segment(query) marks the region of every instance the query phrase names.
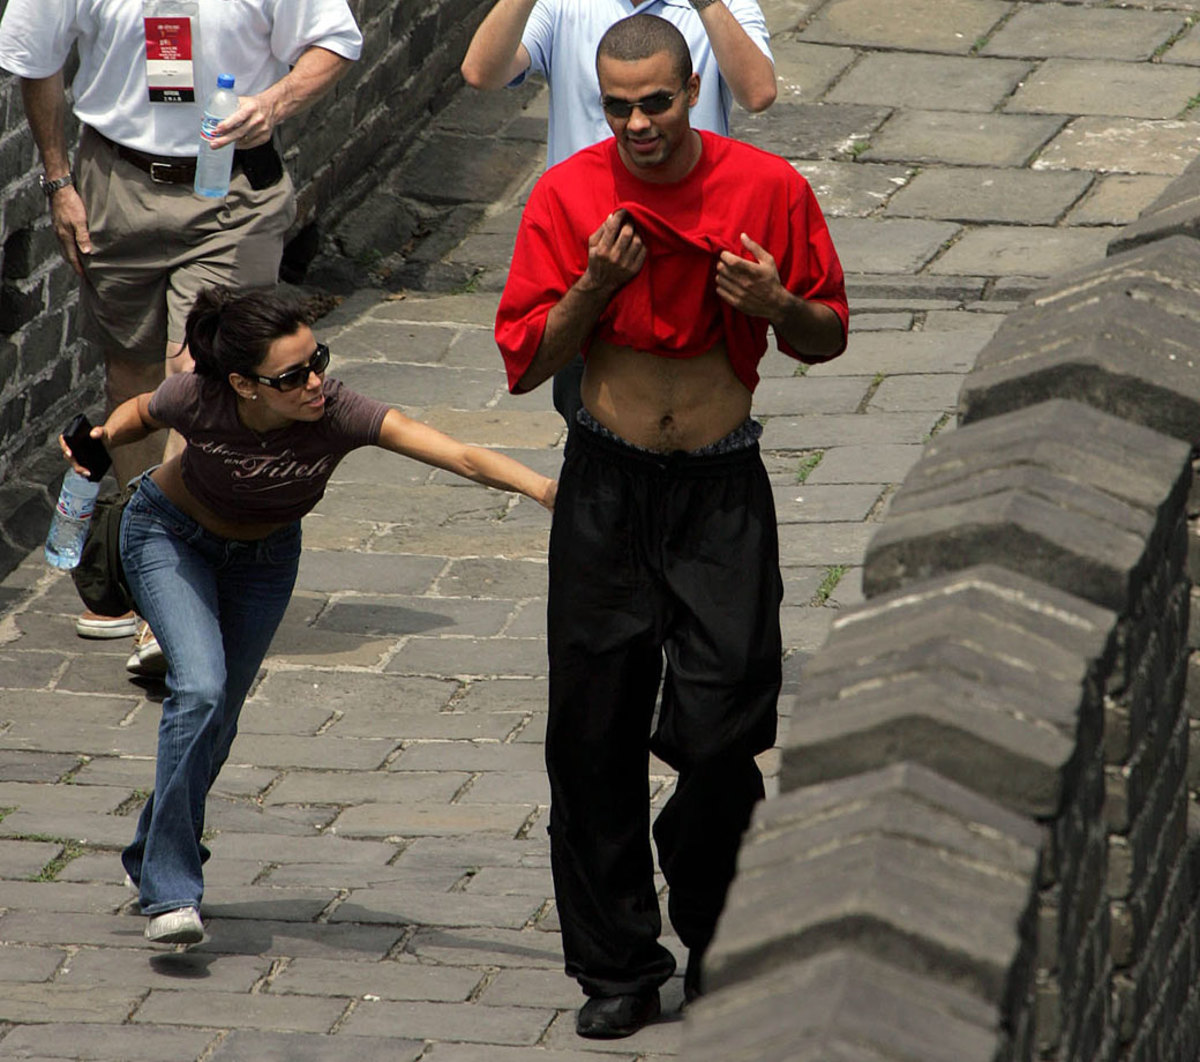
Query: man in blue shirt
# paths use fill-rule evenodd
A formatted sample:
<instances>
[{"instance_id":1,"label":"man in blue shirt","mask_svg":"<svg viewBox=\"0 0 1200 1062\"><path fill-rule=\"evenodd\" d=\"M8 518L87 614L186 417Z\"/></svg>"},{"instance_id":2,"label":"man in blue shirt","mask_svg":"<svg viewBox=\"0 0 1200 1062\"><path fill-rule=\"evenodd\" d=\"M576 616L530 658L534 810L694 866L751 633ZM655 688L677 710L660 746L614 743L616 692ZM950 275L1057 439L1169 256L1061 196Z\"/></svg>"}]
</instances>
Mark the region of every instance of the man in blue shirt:
<instances>
[{"instance_id":1,"label":"man in blue shirt","mask_svg":"<svg viewBox=\"0 0 1200 1062\"><path fill-rule=\"evenodd\" d=\"M474 35L462 64L462 75L472 87L489 90L522 83L530 71L544 75L550 88L547 166L552 166L578 151L611 135L601 104L595 69L596 46L612 24L633 14L654 14L676 25L687 41L694 71L700 76L699 97L690 112L691 127L729 135L729 114L734 100L750 113L764 110L774 102L777 90L766 22L757 0L498 0ZM570 428L582 403L578 394L584 363L579 356L554 378L554 403Z\"/></svg>"}]
</instances>

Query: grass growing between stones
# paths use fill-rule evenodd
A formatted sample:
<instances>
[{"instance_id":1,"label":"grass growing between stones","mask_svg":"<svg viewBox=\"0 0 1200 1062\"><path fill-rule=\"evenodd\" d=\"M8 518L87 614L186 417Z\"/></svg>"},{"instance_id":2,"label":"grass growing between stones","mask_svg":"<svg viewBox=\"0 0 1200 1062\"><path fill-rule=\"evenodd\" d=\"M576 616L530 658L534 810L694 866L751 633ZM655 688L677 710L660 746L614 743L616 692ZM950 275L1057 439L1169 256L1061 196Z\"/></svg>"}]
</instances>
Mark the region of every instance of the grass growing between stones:
<instances>
[{"instance_id":1,"label":"grass growing between stones","mask_svg":"<svg viewBox=\"0 0 1200 1062\"><path fill-rule=\"evenodd\" d=\"M801 484L805 483L808 477L819 464L822 459L824 454L824 450L819 450L806 455L801 460L797 469L796 476L796 482Z\"/></svg>"},{"instance_id":2,"label":"grass growing between stones","mask_svg":"<svg viewBox=\"0 0 1200 1062\"><path fill-rule=\"evenodd\" d=\"M835 565L826 568L824 577L813 598L813 604L819 606L825 605L849 567L845 565Z\"/></svg>"},{"instance_id":3,"label":"grass growing between stones","mask_svg":"<svg viewBox=\"0 0 1200 1062\"><path fill-rule=\"evenodd\" d=\"M33 840L60 844L62 847L58 855L49 861L31 880L38 882L53 882L67 865L86 851L85 847L74 840L40 836L24 837L23 840Z\"/></svg>"}]
</instances>

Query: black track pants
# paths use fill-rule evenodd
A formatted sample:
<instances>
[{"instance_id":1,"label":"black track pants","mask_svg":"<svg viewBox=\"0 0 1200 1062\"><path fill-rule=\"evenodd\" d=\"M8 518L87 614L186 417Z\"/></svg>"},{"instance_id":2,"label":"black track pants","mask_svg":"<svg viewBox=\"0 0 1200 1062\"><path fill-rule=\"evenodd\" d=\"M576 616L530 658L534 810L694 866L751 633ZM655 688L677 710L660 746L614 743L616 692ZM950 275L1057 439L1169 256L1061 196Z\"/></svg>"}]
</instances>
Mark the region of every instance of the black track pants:
<instances>
[{"instance_id":1,"label":"black track pants","mask_svg":"<svg viewBox=\"0 0 1200 1062\"><path fill-rule=\"evenodd\" d=\"M679 771L677 786L653 827L660 863L670 888L669 916L686 947L703 949L709 943L734 870L737 846L764 785L753 756L773 745L781 675L779 609L782 595L774 504L757 446L717 456L646 455L576 424L561 476L551 537L548 630L550 673L546 757L551 789L550 830L554 879L567 970L590 995L605 996L651 988L671 977L675 958L657 942L661 927L649 837L648 750ZM657 724L653 715L665 655L666 669Z\"/></svg>"}]
</instances>

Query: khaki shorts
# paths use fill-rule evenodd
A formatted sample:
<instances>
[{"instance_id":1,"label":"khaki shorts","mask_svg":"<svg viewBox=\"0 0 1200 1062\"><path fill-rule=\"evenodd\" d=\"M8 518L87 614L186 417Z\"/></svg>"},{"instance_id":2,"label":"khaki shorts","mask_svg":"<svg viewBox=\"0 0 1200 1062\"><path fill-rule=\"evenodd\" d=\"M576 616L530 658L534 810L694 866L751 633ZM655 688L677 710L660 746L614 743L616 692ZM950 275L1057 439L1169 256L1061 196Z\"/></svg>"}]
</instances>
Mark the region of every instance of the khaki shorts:
<instances>
[{"instance_id":1,"label":"khaki shorts","mask_svg":"<svg viewBox=\"0 0 1200 1062\"><path fill-rule=\"evenodd\" d=\"M167 342L182 343L187 314L202 287L220 284L245 288L275 287L284 238L296 214L294 190L288 174L270 188L253 191L242 173L235 171L228 196L224 200L199 197L188 184L156 184L146 173L118 156L110 143L85 126L75 167L76 183L86 209L93 253L81 256L84 267L80 301L82 334L108 353L145 363L163 360Z\"/></svg>"}]
</instances>

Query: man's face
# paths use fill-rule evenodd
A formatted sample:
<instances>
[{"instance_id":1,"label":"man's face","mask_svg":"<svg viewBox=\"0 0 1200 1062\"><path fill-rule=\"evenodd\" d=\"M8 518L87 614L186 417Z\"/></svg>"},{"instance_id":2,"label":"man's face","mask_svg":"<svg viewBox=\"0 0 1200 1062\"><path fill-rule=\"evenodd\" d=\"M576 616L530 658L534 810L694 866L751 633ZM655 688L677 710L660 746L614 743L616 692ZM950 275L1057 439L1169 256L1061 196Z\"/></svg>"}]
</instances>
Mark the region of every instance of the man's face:
<instances>
[{"instance_id":1,"label":"man's face","mask_svg":"<svg viewBox=\"0 0 1200 1062\"><path fill-rule=\"evenodd\" d=\"M699 79L695 74L686 82L682 82L670 55L664 52L642 60L625 62L606 56L600 56L597 70L607 120L625 165L647 179L675 179L684 175L691 163L689 109L697 98ZM646 108L654 112L665 104L667 108L659 113L647 113ZM627 117L611 111L629 112Z\"/></svg>"}]
</instances>

